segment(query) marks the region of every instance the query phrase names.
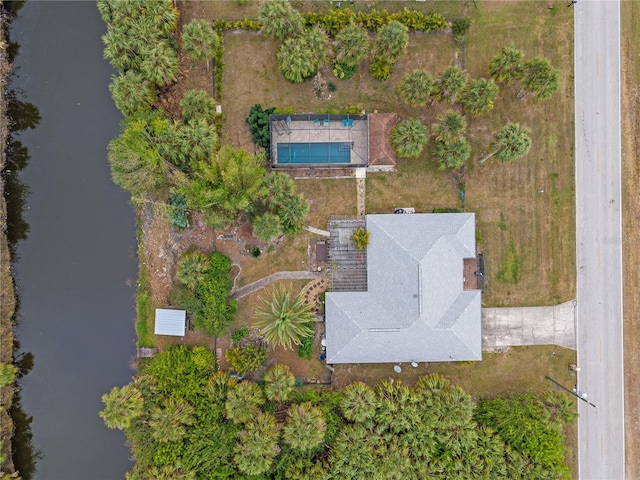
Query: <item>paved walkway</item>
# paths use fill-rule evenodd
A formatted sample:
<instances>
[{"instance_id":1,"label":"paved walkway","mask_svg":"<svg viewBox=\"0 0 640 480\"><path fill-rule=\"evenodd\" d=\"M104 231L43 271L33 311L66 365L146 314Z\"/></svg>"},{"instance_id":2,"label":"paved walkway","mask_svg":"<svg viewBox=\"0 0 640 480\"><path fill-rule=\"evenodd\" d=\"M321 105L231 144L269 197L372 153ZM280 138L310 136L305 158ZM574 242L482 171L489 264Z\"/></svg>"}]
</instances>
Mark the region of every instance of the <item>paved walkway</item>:
<instances>
[{"instance_id":1,"label":"paved walkway","mask_svg":"<svg viewBox=\"0 0 640 480\"><path fill-rule=\"evenodd\" d=\"M277 272L240 288L231 294L229 298L234 299L239 299L264 287L267 285L276 281L285 280L310 279L323 278L324 274L323 272L313 272L306 270L304 271L285 271Z\"/></svg>"},{"instance_id":2,"label":"paved walkway","mask_svg":"<svg viewBox=\"0 0 640 480\"><path fill-rule=\"evenodd\" d=\"M315 234L327 237L330 237L330 232L328 231L322 230L305 224L304 229Z\"/></svg>"},{"instance_id":3,"label":"paved walkway","mask_svg":"<svg viewBox=\"0 0 640 480\"><path fill-rule=\"evenodd\" d=\"M556 345L572 349L576 349L575 322L575 300L554 306L540 307L488 308L482 308L482 322L483 350L489 350L502 347L511 346L538 345Z\"/></svg>"}]
</instances>

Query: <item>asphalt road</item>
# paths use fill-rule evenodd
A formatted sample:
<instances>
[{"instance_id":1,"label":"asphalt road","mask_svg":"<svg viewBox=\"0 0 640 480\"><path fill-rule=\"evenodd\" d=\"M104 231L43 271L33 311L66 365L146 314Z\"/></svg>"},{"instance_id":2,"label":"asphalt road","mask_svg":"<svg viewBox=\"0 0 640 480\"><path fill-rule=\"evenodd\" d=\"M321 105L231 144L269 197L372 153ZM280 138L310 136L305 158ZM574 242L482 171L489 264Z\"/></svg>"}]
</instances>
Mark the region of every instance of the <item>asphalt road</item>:
<instances>
[{"instance_id":1,"label":"asphalt road","mask_svg":"<svg viewBox=\"0 0 640 480\"><path fill-rule=\"evenodd\" d=\"M575 25L576 186L577 238L577 336L578 364L581 369L578 375L578 390L587 394L595 408L584 402L579 402L578 438L579 444L579 479L620 480L625 478L623 343L622 328L621 160L620 115L620 6L618 1L594 1L580 0L574 5Z\"/></svg>"}]
</instances>

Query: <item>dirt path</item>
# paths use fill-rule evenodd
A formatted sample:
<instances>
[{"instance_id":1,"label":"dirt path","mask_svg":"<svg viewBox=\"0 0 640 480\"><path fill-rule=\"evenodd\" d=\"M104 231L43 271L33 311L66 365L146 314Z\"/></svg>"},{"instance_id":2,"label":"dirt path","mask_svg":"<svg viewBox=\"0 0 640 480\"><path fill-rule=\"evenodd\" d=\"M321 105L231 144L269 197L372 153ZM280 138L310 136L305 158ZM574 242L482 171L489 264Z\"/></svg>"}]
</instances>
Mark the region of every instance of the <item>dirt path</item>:
<instances>
[{"instance_id":1,"label":"dirt path","mask_svg":"<svg viewBox=\"0 0 640 480\"><path fill-rule=\"evenodd\" d=\"M285 280L310 279L318 279L323 278L324 273L320 272L302 271L282 271L275 273L242 287L234 292L230 296L231 299L239 299L260 289L276 281Z\"/></svg>"}]
</instances>

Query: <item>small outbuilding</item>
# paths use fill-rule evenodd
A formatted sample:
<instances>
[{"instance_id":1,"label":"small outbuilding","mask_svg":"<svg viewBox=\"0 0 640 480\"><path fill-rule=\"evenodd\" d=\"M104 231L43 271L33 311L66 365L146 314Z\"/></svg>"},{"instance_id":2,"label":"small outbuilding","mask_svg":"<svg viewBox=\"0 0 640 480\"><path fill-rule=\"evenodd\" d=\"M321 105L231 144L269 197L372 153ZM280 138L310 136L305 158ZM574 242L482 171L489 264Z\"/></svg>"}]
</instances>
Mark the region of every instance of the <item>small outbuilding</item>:
<instances>
[{"instance_id":1,"label":"small outbuilding","mask_svg":"<svg viewBox=\"0 0 640 480\"><path fill-rule=\"evenodd\" d=\"M156 309L155 314L155 324L154 333L157 335L164 335L184 337L186 333L187 325L186 314L186 310L164 309Z\"/></svg>"}]
</instances>

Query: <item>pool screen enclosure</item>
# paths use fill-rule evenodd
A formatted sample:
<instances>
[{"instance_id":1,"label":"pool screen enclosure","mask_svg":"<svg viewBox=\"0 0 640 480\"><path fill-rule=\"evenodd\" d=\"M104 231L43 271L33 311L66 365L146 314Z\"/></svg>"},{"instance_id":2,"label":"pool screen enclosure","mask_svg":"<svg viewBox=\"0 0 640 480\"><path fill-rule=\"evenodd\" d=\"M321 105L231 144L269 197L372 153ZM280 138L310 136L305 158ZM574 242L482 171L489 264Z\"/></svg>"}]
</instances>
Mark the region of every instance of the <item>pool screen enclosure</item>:
<instances>
[{"instance_id":1,"label":"pool screen enclosure","mask_svg":"<svg viewBox=\"0 0 640 480\"><path fill-rule=\"evenodd\" d=\"M270 115L271 163L274 168L353 167L366 167L368 163L368 117L364 115L295 114L289 115Z\"/></svg>"}]
</instances>

